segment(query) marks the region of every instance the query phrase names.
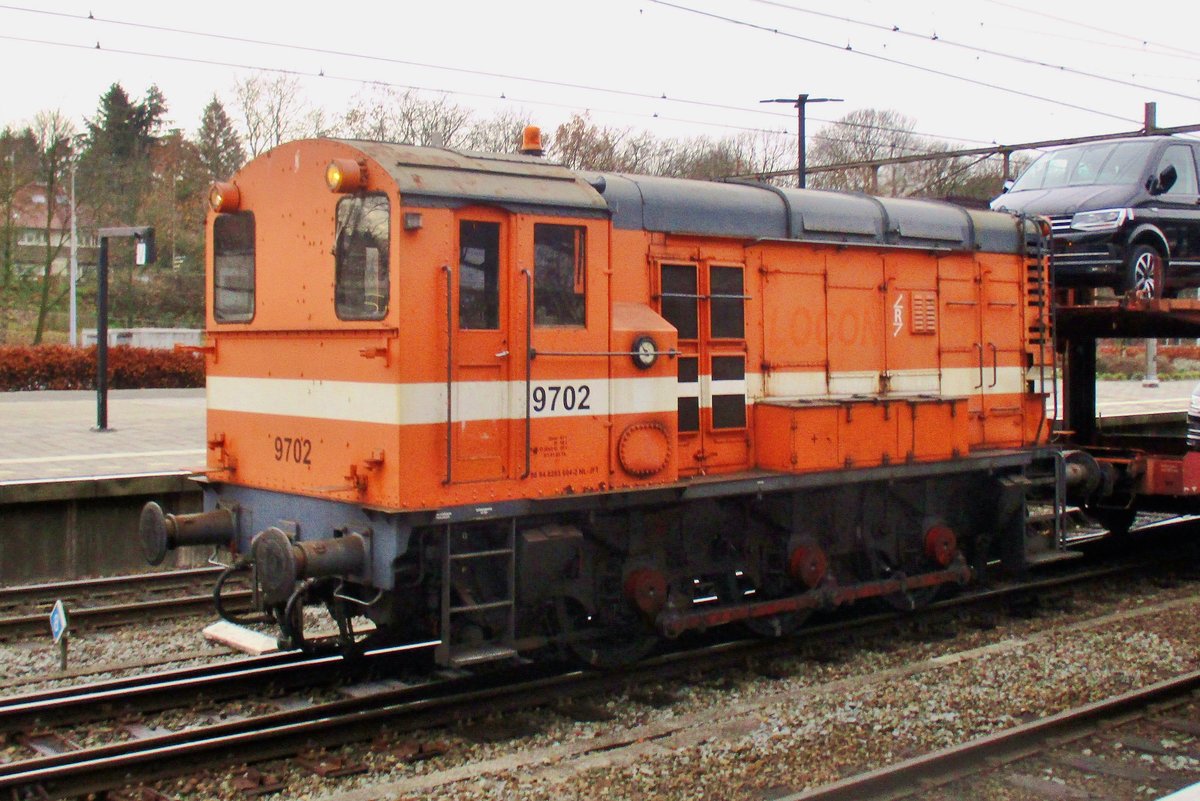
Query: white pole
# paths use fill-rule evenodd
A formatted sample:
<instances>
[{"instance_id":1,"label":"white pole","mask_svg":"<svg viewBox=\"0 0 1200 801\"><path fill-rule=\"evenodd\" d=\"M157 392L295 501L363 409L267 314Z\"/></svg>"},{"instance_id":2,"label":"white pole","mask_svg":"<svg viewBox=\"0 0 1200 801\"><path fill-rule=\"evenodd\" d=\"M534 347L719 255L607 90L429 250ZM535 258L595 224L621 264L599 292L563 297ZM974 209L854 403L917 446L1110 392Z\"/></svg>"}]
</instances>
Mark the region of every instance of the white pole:
<instances>
[{"instance_id":1,"label":"white pole","mask_svg":"<svg viewBox=\"0 0 1200 801\"><path fill-rule=\"evenodd\" d=\"M73 153L70 171L71 190L70 195L70 213L71 219L70 242L70 263L69 274L70 286L69 309L69 343L71 347L78 347L77 328L77 300L78 260L76 209L76 160Z\"/></svg>"},{"instance_id":2,"label":"white pole","mask_svg":"<svg viewBox=\"0 0 1200 801\"><path fill-rule=\"evenodd\" d=\"M1142 383L1143 387L1159 387L1159 382L1157 372L1157 339L1145 339L1146 347L1146 365L1144 379Z\"/></svg>"}]
</instances>

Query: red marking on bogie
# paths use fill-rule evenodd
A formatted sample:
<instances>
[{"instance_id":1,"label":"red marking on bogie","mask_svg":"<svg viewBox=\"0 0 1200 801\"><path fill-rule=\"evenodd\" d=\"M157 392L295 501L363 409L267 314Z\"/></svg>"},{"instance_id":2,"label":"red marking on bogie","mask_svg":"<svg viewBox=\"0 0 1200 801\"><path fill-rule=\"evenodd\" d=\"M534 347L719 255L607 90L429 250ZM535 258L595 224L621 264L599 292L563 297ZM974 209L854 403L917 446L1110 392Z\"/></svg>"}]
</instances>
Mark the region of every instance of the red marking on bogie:
<instances>
[{"instance_id":1,"label":"red marking on bogie","mask_svg":"<svg viewBox=\"0 0 1200 801\"><path fill-rule=\"evenodd\" d=\"M925 535L925 553L932 561L944 568L950 564L957 552L957 543L955 534L948 526L937 524L928 529Z\"/></svg>"},{"instance_id":2,"label":"red marking on bogie","mask_svg":"<svg viewBox=\"0 0 1200 801\"><path fill-rule=\"evenodd\" d=\"M809 544L800 546L794 549L789 557L788 572L792 579L798 583L811 588L816 587L825 576L828 564L826 554L816 545Z\"/></svg>"},{"instance_id":3,"label":"red marking on bogie","mask_svg":"<svg viewBox=\"0 0 1200 801\"><path fill-rule=\"evenodd\" d=\"M627 597L644 613L649 616L657 615L665 605L667 598L668 583L665 576L659 571L649 568L640 568L631 572L625 582L625 592Z\"/></svg>"}]
</instances>

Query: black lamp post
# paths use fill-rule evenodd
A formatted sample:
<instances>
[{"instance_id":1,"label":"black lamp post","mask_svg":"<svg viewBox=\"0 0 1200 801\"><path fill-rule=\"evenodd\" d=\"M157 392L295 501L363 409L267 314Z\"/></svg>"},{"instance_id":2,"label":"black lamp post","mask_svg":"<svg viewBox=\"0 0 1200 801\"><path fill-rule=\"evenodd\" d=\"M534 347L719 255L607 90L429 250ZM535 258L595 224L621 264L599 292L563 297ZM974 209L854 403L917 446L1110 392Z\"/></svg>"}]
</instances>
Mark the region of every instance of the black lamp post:
<instances>
[{"instance_id":1,"label":"black lamp post","mask_svg":"<svg viewBox=\"0 0 1200 801\"><path fill-rule=\"evenodd\" d=\"M760 103L793 103L798 113L798 165L797 170L798 188L806 188L806 110L807 103L830 102L842 102L842 98L829 98L825 97L813 98L806 94L800 94L793 98L778 98L761 100Z\"/></svg>"},{"instance_id":2,"label":"black lamp post","mask_svg":"<svg viewBox=\"0 0 1200 801\"><path fill-rule=\"evenodd\" d=\"M107 393L108 389L107 374L108 340L108 255L110 238L133 237L136 241L135 263L139 265L152 264L156 259L154 228L146 226L99 228L97 316L97 423L94 430L98 432L108 432L107 417Z\"/></svg>"}]
</instances>

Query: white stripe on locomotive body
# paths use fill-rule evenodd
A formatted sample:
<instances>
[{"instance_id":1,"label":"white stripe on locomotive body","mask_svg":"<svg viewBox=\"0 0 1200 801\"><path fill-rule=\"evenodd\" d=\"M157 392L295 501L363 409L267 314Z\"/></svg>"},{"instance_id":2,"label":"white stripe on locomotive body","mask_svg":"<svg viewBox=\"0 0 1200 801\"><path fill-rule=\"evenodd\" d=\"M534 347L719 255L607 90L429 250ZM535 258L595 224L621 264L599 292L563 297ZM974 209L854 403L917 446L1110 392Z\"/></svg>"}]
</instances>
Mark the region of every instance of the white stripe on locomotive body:
<instances>
[{"instance_id":1,"label":"white stripe on locomotive body","mask_svg":"<svg viewBox=\"0 0 1200 801\"><path fill-rule=\"evenodd\" d=\"M209 376L207 384L208 409L216 411L263 414L392 425L425 425L446 423L446 383L387 383ZM599 378L532 381L529 387L529 411L533 418L577 416L603 416L642 413L673 413L677 410L676 380L670 376L611 380ZM526 414L526 382L521 380L504 382L454 382L452 389L451 419L455 422L524 418Z\"/></svg>"},{"instance_id":2,"label":"white stripe on locomotive body","mask_svg":"<svg viewBox=\"0 0 1200 801\"><path fill-rule=\"evenodd\" d=\"M995 371L985 366L982 375L978 367L902 370L888 373L889 395L929 394L956 397L982 394L989 395L1023 394L1026 390L1024 369L1014 366L997 367ZM811 399L825 397L834 398L857 394L875 396L880 394L881 374L877 371L834 372L827 377L823 371L802 371L794 372L776 371L763 376L748 374L752 397L797 398Z\"/></svg>"},{"instance_id":3,"label":"white stripe on locomotive body","mask_svg":"<svg viewBox=\"0 0 1200 801\"><path fill-rule=\"evenodd\" d=\"M994 368L985 366L982 371L974 367L948 369L942 370L941 393L948 396L963 396L981 393L987 395L1012 394L1022 394L1026 392L1025 369L1019 366L1009 366Z\"/></svg>"},{"instance_id":4,"label":"white stripe on locomotive body","mask_svg":"<svg viewBox=\"0 0 1200 801\"><path fill-rule=\"evenodd\" d=\"M744 380L714 380L704 374L698 382L680 383L673 377L560 379L533 381L530 386L530 413L533 418L664 413L675 413L680 397L699 397L702 407L711 407L712 396L745 394L749 405L762 398L838 399L853 395L879 396L880 372L867 371L826 374L819 371L747 373ZM395 425L426 425L446 423L446 383L385 383L215 376L207 377L207 397L209 410ZM897 371L889 374L890 397L901 399L906 395L929 394L950 397L1023 394L1025 390L1025 372L1019 367L999 367L995 372L985 367L981 381L979 368ZM525 418L527 384L522 380L504 382L457 382L453 383L451 417L456 422Z\"/></svg>"},{"instance_id":5,"label":"white stripe on locomotive body","mask_svg":"<svg viewBox=\"0 0 1200 801\"><path fill-rule=\"evenodd\" d=\"M747 395L748 383L745 379L731 380L713 380L707 374L700 377L704 392L703 397L710 398L714 395Z\"/></svg>"},{"instance_id":6,"label":"white stripe on locomotive body","mask_svg":"<svg viewBox=\"0 0 1200 801\"><path fill-rule=\"evenodd\" d=\"M876 371L846 371L829 373L828 383L829 387L827 394L836 396L841 395L874 395L880 392L880 373Z\"/></svg>"}]
</instances>

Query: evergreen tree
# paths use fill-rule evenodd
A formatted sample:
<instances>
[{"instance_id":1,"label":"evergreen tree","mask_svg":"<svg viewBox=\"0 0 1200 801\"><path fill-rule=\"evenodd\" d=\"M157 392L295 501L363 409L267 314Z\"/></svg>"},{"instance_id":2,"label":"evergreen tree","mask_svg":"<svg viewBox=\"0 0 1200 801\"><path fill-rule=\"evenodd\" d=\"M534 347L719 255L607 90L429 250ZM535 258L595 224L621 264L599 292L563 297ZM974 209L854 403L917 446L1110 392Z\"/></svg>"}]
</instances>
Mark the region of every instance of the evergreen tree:
<instances>
[{"instance_id":1,"label":"evergreen tree","mask_svg":"<svg viewBox=\"0 0 1200 801\"><path fill-rule=\"evenodd\" d=\"M101 98L96 115L87 121L87 139L79 173L80 192L96 213L97 220L103 225L133 225L152 173L150 154L165 108L161 95L155 86L148 92L146 101L135 104L121 85L117 82Z\"/></svg>"},{"instance_id":2,"label":"evergreen tree","mask_svg":"<svg viewBox=\"0 0 1200 801\"><path fill-rule=\"evenodd\" d=\"M165 98L156 86L149 87L144 100L135 102L119 83L115 83L101 96L95 117L87 120L86 141L78 172L77 186L81 200L98 226L111 226L147 224L142 218L149 198L154 190L156 170L153 160L167 108ZM133 326L140 305L137 296L136 270L130 269L122 275L123 281L113 280L111 312L128 326ZM112 266L128 266L129 260L124 254L126 243L113 243L118 245L110 255Z\"/></svg>"},{"instance_id":3,"label":"evergreen tree","mask_svg":"<svg viewBox=\"0 0 1200 801\"><path fill-rule=\"evenodd\" d=\"M196 137L196 143L199 153L199 157L210 180L223 180L231 176L245 161L245 152L239 136L219 99L214 95L203 111L201 124Z\"/></svg>"}]
</instances>

